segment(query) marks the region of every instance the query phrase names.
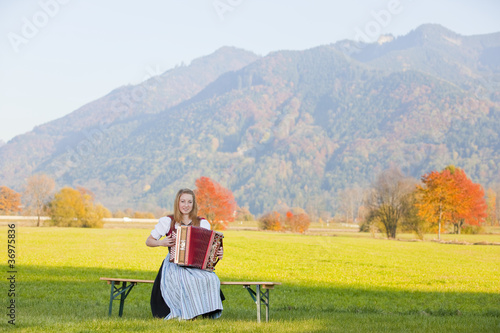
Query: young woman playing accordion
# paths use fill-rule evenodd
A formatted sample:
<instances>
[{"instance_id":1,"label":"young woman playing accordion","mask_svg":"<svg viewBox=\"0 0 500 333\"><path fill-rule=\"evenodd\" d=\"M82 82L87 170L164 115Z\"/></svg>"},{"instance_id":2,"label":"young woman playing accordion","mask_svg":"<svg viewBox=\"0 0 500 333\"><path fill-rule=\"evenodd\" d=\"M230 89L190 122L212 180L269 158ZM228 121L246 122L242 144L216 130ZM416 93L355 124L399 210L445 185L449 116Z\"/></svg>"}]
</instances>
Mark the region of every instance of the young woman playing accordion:
<instances>
[{"instance_id":1,"label":"young woman playing accordion","mask_svg":"<svg viewBox=\"0 0 500 333\"><path fill-rule=\"evenodd\" d=\"M181 320L187 320L202 316L214 319L220 317L223 309L222 302L224 297L220 289L220 281L215 273L200 269L180 266L170 261L171 249L176 245L175 232L181 225L201 227L210 230L210 223L205 219L197 216L197 206L194 192L189 189L180 189L176 196L174 204L174 215L160 218L158 223L152 231L146 241L146 245L150 247L169 247L169 252L161 266L153 286L151 297L151 309L154 317L169 319L177 318ZM223 248L221 247L217 253L219 259L223 258Z\"/></svg>"}]
</instances>

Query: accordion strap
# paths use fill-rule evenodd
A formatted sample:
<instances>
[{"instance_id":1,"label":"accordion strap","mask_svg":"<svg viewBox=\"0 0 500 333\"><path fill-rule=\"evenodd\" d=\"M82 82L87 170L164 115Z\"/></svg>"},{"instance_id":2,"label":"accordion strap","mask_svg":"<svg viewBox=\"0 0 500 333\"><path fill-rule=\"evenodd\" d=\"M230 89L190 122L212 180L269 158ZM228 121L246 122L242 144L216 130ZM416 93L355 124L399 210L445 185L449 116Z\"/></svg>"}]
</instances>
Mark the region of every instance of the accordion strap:
<instances>
[{"instance_id":1,"label":"accordion strap","mask_svg":"<svg viewBox=\"0 0 500 333\"><path fill-rule=\"evenodd\" d=\"M165 236L169 236L175 229L175 223L174 216L172 215L167 216L171 219L170 229L169 230Z\"/></svg>"}]
</instances>

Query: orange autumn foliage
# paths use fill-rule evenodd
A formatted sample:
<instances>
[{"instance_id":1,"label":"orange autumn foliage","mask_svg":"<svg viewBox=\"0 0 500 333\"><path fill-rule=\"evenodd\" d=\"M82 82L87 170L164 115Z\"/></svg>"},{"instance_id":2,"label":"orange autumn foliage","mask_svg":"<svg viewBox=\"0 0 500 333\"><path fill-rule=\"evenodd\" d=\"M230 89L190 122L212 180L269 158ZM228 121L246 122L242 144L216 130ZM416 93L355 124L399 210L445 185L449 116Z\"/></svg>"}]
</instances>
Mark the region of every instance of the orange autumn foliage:
<instances>
[{"instance_id":1,"label":"orange autumn foliage","mask_svg":"<svg viewBox=\"0 0 500 333\"><path fill-rule=\"evenodd\" d=\"M21 211L21 195L13 190L5 186L0 186L0 214L9 214L16 213Z\"/></svg>"},{"instance_id":2,"label":"orange autumn foliage","mask_svg":"<svg viewBox=\"0 0 500 333\"><path fill-rule=\"evenodd\" d=\"M308 214L304 213L293 214L292 211L287 211L285 215L281 216L278 212L274 211L262 216L259 220L259 228L263 230L278 231L285 231L287 230L292 232L303 233L308 230L310 223L310 219Z\"/></svg>"},{"instance_id":3,"label":"orange autumn foliage","mask_svg":"<svg viewBox=\"0 0 500 333\"><path fill-rule=\"evenodd\" d=\"M262 216L259 220L259 225L260 229L264 230L277 231L282 231L283 227L281 222L281 218L279 213L275 211L273 211Z\"/></svg>"},{"instance_id":4,"label":"orange autumn foliage","mask_svg":"<svg viewBox=\"0 0 500 333\"><path fill-rule=\"evenodd\" d=\"M285 224L290 231L294 232L303 233L308 230L310 224L310 220L309 216L305 213L295 214L295 215L290 211L286 212L286 217Z\"/></svg>"},{"instance_id":5,"label":"orange autumn foliage","mask_svg":"<svg viewBox=\"0 0 500 333\"><path fill-rule=\"evenodd\" d=\"M199 215L205 217L211 224L213 229L218 230L224 230L227 226L228 222L233 222L237 205L233 193L208 177L200 177L195 182L196 187L195 192Z\"/></svg>"},{"instance_id":6,"label":"orange autumn foliage","mask_svg":"<svg viewBox=\"0 0 500 333\"><path fill-rule=\"evenodd\" d=\"M431 223L438 226L439 234L443 225L447 223L453 223L457 229L464 223L472 225L477 225L484 221L487 207L484 197L484 191L481 185L473 183L461 169L450 166L440 172L434 171L430 173L426 174L422 177L423 186L418 187L419 200L417 204L419 211L419 215Z\"/></svg>"},{"instance_id":7,"label":"orange autumn foliage","mask_svg":"<svg viewBox=\"0 0 500 333\"><path fill-rule=\"evenodd\" d=\"M453 217L451 223L457 224L463 222L470 225L480 225L485 219L487 215L487 207L484 190L480 184L473 183L467 176L463 170L457 169L453 175L454 176L456 185L459 189L459 201L456 203L458 208L456 213Z\"/></svg>"}]
</instances>

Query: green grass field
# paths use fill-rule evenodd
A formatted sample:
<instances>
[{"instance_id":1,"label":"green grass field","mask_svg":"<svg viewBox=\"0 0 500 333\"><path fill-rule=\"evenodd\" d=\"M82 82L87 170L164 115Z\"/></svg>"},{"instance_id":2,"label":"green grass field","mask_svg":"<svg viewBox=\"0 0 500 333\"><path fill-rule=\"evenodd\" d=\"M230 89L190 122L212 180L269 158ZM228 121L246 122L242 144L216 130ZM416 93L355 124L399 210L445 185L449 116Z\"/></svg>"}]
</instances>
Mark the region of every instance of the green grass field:
<instances>
[{"instance_id":1,"label":"green grass field","mask_svg":"<svg viewBox=\"0 0 500 333\"><path fill-rule=\"evenodd\" d=\"M149 307L150 284L137 285L127 298L123 318L118 317L118 302L114 303L113 316L108 318L109 285L99 280L100 276L147 279L153 279L166 253L166 248L149 248L144 245L149 229L92 229L16 227L16 332L153 332L157 331L174 332L409 332L500 332L500 246L439 244L432 242L409 242L374 239L364 234L349 233L327 236L229 230L225 232L225 259L218 264L216 271L221 280L270 280L284 283L271 292L271 319L269 323L256 323L255 305L246 291L239 286L222 286L226 298L223 315L219 320L199 320L184 322L152 319ZM5 313L7 301L7 227L0 227L5 255L1 288ZM500 242L500 235L470 235L471 242L481 239L490 242ZM13 328L7 322L9 318L4 313L0 328L6 331ZM469 235L460 235L460 239L468 239Z\"/></svg>"}]
</instances>

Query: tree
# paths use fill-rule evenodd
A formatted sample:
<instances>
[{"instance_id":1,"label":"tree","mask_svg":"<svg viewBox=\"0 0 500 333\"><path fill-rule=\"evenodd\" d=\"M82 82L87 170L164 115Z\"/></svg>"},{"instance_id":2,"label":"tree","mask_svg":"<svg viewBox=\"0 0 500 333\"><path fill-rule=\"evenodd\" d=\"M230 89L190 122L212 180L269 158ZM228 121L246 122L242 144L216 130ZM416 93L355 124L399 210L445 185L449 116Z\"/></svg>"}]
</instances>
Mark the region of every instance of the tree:
<instances>
[{"instance_id":1,"label":"tree","mask_svg":"<svg viewBox=\"0 0 500 333\"><path fill-rule=\"evenodd\" d=\"M200 177L195 182L196 188L195 193L198 206L198 211L200 216L203 216L210 222L214 229L220 229L222 230L226 228L228 222L233 222L237 205L233 193L208 177Z\"/></svg>"},{"instance_id":2,"label":"tree","mask_svg":"<svg viewBox=\"0 0 500 333\"><path fill-rule=\"evenodd\" d=\"M410 194L409 200L408 198L410 204L409 208L409 212L403 222L402 227L403 231L413 232L417 235L419 239L424 240L424 234L429 231L429 227L428 223L418 215L418 209L416 205L418 201L418 193L419 192L415 191Z\"/></svg>"},{"instance_id":3,"label":"tree","mask_svg":"<svg viewBox=\"0 0 500 333\"><path fill-rule=\"evenodd\" d=\"M78 190L67 187L65 187L55 194L54 198L49 204L49 210L52 223L57 226L70 227L103 227L103 222L104 208L100 205L94 206L93 199L89 191L82 189Z\"/></svg>"},{"instance_id":4,"label":"tree","mask_svg":"<svg viewBox=\"0 0 500 333\"><path fill-rule=\"evenodd\" d=\"M236 213L236 220L241 221L254 221L255 219L255 218L251 213L248 208L249 207L238 207Z\"/></svg>"},{"instance_id":5,"label":"tree","mask_svg":"<svg viewBox=\"0 0 500 333\"><path fill-rule=\"evenodd\" d=\"M418 210L418 214L432 225L438 225L438 239L440 239L441 229L443 225L446 221L451 220L451 215L455 206L454 202L458 201L458 190L452 185L453 181L450 170L445 169L440 173L436 171L431 172L422 176L422 181L423 185L419 185L417 189L419 196L419 200L417 204Z\"/></svg>"},{"instance_id":6,"label":"tree","mask_svg":"<svg viewBox=\"0 0 500 333\"><path fill-rule=\"evenodd\" d=\"M5 186L0 186L0 213L3 214L8 215L13 213L17 213L21 211L21 195L15 191Z\"/></svg>"},{"instance_id":7,"label":"tree","mask_svg":"<svg viewBox=\"0 0 500 333\"><path fill-rule=\"evenodd\" d=\"M453 223L455 232L459 233L464 222L472 225L481 223L486 216L486 204L484 198L484 191L479 184L474 184L466 175L464 171L453 166L448 166L440 172L434 171L422 176L423 185L418 187L419 199L417 206L419 210L419 215L430 223L438 226L438 239L440 239L441 229L447 223Z\"/></svg>"},{"instance_id":8,"label":"tree","mask_svg":"<svg viewBox=\"0 0 500 333\"><path fill-rule=\"evenodd\" d=\"M380 223L384 230L388 238L396 238L397 229L404 219L410 215L412 206L411 195L415 189L416 183L414 179L405 177L398 169L389 169L382 172L377 178L372 188L367 200L368 215L367 220L368 224L376 223Z\"/></svg>"},{"instance_id":9,"label":"tree","mask_svg":"<svg viewBox=\"0 0 500 333\"><path fill-rule=\"evenodd\" d=\"M497 212L497 194L494 190L490 188L487 192L487 200L486 198L487 206L487 215L486 222L490 225L492 226L496 224L498 219Z\"/></svg>"},{"instance_id":10,"label":"tree","mask_svg":"<svg viewBox=\"0 0 500 333\"><path fill-rule=\"evenodd\" d=\"M339 192L339 199L340 207L339 207L345 218L346 223L355 223L358 216L358 211L362 204L364 195L363 190L359 187L354 187L352 188L347 188Z\"/></svg>"},{"instance_id":11,"label":"tree","mask_svg":"<svg viewBox=\"0 0 500 333\"><path fill-rule=\"evenodd\" d=\"M111 211L102 205L101 204L97 204L96 206L95 204L95 208L99 215L103 217L101 218L109 218L113 217Z\"/></svg>"},{"instance_id":12,"label":"tree","mask_svg":"<svg viewBox=\"0 0 500 333\"><path fill-rule=\"evenodd\" d=\"M55 183L53 179L48 176L44 174L37 174L39 175L34 175L28 178L23 195L23 199L26 208L29 213L36 215L38 219L37 226L40 226L40 216L47 214L47 205L49 202L53 193L55 187Z\"/></svg>"},{"instance_id":13,"label":"tree","mask_svg":"<svg viewBox=\"0 0 500 333\"><path fill-rule=\"evenodd\" d=\"M496 195L496 199L495 203L496 209L495 208L496 222L499 226L500 224L500 185L496 185L496 192L495 190Z\"/></svg>"},{"instance_id":14,"label":"tree","mask_svg":"<svg viewBox=\"0 0 500 333\"><path fill-rule=\"evenodd\" d=\"M458 189L458 194L459 200L456 204L456 212L453 213L451 222L453 223L455 233L460 234L461 229L464 224L473 225L478 225L482 224L487 216L487 207L484 190L480 184L473 183L462 169L457 168L452 171L452 176L455 181L455 185Z\"/></svg>"}]
</instances>

